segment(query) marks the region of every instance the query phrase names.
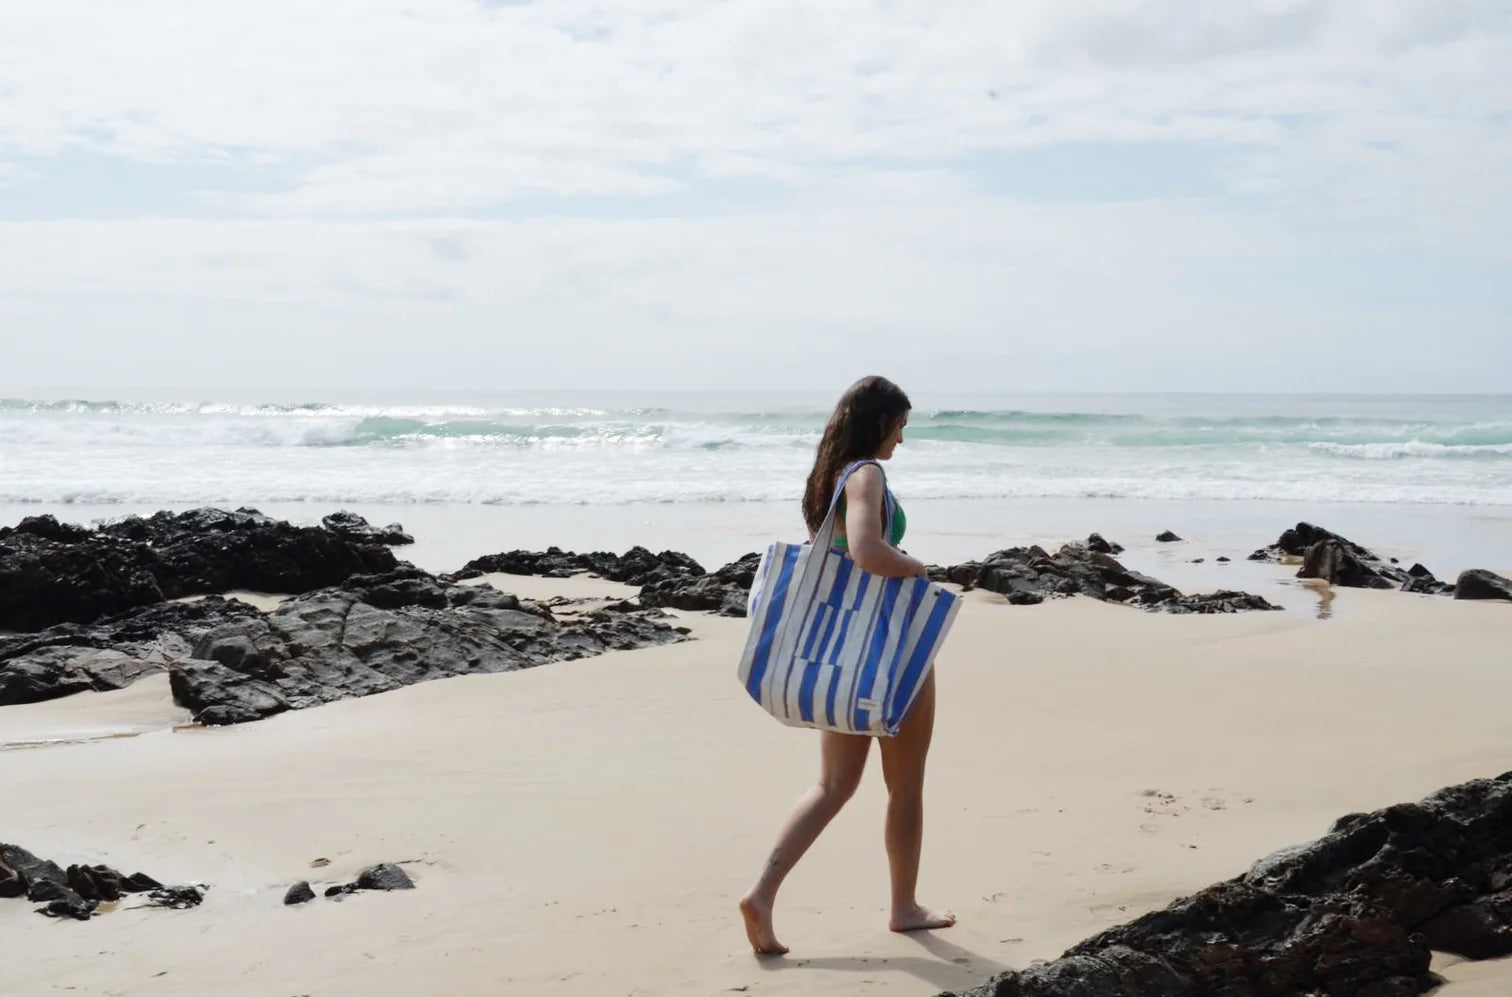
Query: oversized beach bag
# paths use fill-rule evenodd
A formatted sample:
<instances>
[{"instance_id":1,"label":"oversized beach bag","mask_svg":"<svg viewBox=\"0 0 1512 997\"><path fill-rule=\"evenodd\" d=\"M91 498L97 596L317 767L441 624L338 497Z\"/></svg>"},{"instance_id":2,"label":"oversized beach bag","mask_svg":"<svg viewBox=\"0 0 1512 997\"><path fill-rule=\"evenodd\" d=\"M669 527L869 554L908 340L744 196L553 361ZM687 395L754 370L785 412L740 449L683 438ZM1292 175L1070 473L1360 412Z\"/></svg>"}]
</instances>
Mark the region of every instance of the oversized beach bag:
<instances>
[{"instance_id":1,"label":"oversized beach bag","mask_svg":"<svg viewBox=\"0 0 1512 997\"><path fill-rule=\"evenodd\" d=\"M847 480L858 466L876 461L861 461L847 467L840 477L824 523L810 544L774 543L763 553L748 600L749 631L737 672L749 695L768 712L787 725L878 736L894 736L914 703L960 608L960 597L923 577L889 578L862 571L846 553L833 547L837 504ZM886 502L887 534L891 535L893 505L890 494Z\"/></svg>"}]
</instances>

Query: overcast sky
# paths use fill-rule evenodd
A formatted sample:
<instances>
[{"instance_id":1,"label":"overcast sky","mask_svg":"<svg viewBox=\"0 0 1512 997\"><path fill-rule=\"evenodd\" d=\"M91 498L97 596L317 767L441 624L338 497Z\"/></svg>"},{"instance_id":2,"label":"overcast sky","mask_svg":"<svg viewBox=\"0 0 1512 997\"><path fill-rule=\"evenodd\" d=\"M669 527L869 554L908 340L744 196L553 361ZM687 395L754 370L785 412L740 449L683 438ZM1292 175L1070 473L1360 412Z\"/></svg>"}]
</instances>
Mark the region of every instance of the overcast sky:
<instances>
[{"instance_id":1,"label":"overcast sky","mask_svg":"<svg viewBox=\"0 0 1512 997\"><path fill-rule=\"evenodd\" d=\"M919 389L1507 391L1512 363L1512 5L1505 0L859 2L351 0L4 0L0 27L0 386L730 387L827 388L877 370Z\"/></svg>"}]
</instances>

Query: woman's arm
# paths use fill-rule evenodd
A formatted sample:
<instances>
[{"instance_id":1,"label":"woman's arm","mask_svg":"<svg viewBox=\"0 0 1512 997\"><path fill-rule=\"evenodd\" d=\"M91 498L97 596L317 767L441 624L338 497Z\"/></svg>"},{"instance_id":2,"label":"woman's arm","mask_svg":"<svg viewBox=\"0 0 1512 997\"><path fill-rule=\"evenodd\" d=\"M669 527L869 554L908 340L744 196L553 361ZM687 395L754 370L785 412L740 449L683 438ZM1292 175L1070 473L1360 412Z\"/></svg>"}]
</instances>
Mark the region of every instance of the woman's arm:
<instances>
[{"instance_id":1,"label":"woman's arm","mask_svg":"<svg viewBox=\"0 0 1512 997\"><path fill-rule=\"evenodd\" d=\"M901 553L879 536L879 524L883 523L884 479L881 470L874 465L866 465L856 470L848 480L845 489L846 504L845 531L849 552L855 563L867 572L887 577L907 577L927 574L927 567L916 558Z\"/></svg>"}]
</instances>

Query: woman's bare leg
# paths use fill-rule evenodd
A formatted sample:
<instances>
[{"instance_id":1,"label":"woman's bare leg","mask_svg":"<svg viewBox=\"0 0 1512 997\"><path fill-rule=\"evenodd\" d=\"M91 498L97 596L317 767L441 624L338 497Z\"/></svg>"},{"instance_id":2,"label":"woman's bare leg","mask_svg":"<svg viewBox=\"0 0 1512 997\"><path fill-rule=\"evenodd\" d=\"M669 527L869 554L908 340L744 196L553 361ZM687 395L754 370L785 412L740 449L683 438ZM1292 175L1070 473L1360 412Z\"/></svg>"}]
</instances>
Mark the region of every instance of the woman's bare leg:
<instances>
[{"instance_id":1,"label":"woman's bare leg","mask_svg":"<svg viewBox=\"0 0 1512 997\"><path fill-rule=\"evenodd\" d=\"M756 883L739 903L752 947L759 954L782 954L789 950L775 938L772 914L777 891L787 874L854 793L863 774L871 740L868 736L821 731L821 772L818 782L801 797L781 830L777 841Z\"/></svg>"},{"instance_id":2,"label":"woman's bare leg","mask_svg":"<svg viewBox=\"0 0 1512 997\"><path fill-rule=\"evenodd\" d=\"M895 737L880 739L882 765L889 796L885 832L892 887L890 926L895 932L948 927L956 922L954 914L932 912L917 902L916 890L922 847L923 823L923 788L926 760L932 737L935 708L935 681L932 670L912 709Z\"/></svg>"}]
</instances>

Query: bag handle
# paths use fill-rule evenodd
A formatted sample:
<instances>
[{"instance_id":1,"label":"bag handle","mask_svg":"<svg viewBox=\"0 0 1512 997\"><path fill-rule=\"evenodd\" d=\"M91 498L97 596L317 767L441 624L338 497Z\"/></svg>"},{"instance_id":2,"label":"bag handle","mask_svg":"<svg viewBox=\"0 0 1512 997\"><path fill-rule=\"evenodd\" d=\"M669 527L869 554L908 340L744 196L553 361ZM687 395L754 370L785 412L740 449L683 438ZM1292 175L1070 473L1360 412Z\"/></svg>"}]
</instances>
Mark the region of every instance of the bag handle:
<instances>
[{"instance_id":1,"label":"bag handle","mask_svg":"<svg viewBox=\"0 0 1512 997\"><path fill-rule=\"evenodd\" d=\"M827 550L832 546L835 529L835 516L845 485L852 474L861 467L868 464L876 466L883 475L884 481L884 494L885 536L890 539L892 533L893 517L894 513L892 497L887 487L885 470L877 460L869 458L850 463L842 472L837 481L825 520L816 534L813 543L814 547L821 550Z\"/></svg>"}]
</instances>

